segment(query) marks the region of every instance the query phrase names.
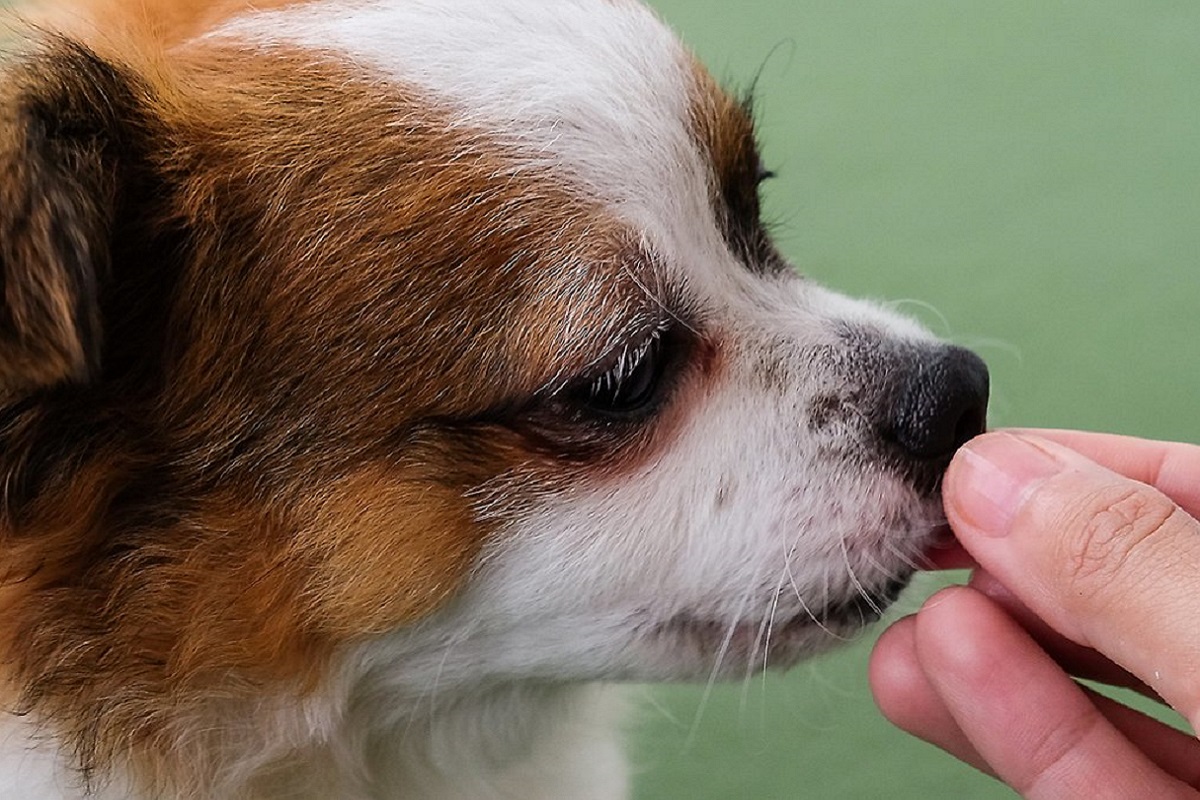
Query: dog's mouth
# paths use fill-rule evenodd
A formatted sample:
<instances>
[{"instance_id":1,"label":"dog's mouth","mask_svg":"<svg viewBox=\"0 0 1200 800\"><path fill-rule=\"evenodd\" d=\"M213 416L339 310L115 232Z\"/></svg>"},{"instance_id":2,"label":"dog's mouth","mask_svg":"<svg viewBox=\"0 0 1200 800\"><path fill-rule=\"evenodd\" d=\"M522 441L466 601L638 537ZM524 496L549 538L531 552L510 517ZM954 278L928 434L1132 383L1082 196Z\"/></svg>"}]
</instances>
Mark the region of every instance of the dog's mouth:
<instances>
[{"instance_id":1,"label":"dog's mouth","mask_svg":"<svg viewBox=\"0 0 1200 800\"><path fill-rule=\"evenodd\" d=\"M870 589L859 587L858 591L847 600L832 604L825 609L820 618L840 627L862 627L879 620L887 609L897 600L901 593L907 586L915 570L910 568L886 581L882 586Z\"/></svg>"},{"instance_id":2,"label":"dog's mouth","mask_svg":"<svg viewBox=\"0 0 1200 800\"><path fill-rule=\"evenodd\" d=\"M651 638L685 650L720 666L789 666L806 657L848 640L863 629L880 619L908 584L916 569L907 569L872 588L859 585L853 594L813 609L800 603L801 609L796 611L792 602L785 612L776 604L758 619L721 620L689 612L678 614L651 629Z\"/></svg>"},{"instance_id":3,"label":"dog's mouth","mask_svg":"<svg viewBox=\"0 0 1200 800\"><path fill-rule=\"evenodd\" d=\"M942 570L967 569L978 566L971 555L963 548L954 535L948 523L944 523L935 530L932 542L926 547L919 560L921 569L936 571Z\"/></svg>"}]
</instances>

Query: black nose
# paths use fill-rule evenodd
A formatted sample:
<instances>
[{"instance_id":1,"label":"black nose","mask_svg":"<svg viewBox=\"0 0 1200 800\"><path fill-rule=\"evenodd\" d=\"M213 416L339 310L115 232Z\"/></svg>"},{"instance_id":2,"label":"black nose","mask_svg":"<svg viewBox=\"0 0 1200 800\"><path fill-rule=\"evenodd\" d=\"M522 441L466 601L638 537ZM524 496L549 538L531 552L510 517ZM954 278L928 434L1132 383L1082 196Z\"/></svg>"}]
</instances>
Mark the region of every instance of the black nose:
<instances>
[{"instance_id":1,"label":"black nose","mask_svg":"<svg viewBox=\"0 0 1200 800\"><path fill-rule=\"evenodd\" d=\"M910 456L923 460L946 459L965 442L984 431L989 390L989 375L985 363L971 351L955 346L943 346L921 354L909 375L900 387L885 430L885 437L895 442Z\"/></svg>"}]
</instances>

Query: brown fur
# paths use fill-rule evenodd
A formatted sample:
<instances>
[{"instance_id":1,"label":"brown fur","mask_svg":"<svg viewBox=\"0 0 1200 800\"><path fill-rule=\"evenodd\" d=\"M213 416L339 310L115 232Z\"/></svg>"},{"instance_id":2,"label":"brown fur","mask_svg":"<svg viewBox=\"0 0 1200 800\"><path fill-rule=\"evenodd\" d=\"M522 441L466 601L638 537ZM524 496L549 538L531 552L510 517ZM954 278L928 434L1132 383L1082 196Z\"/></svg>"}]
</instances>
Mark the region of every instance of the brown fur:
<instances>
[{"instance_id":1,"label":"brown fur","mask_svg":"<svg viewBox=\"0 0 1200 800\"><path fill-rule=\"evenodd\" d=\"M65 279L64 237L43 235L56 210L34 211L35 224L5 228L5 286L34 287L45 299L28 312L6 294L11 336L0 340L0 372L12 399L0 408L1 653L20 706L51 722L86 771L129 757L149 783L203 787L210 764L197 731L225 719L240 698L312 689L337 648L361 636L389 630L431 613L454 594L490 532L466 495L499 475L518 483L553 479L590 441L620 454L620 431L593 430L547 411L549 388L583 370L654 310L622 269L648 261L616 224L546 174L535 174L482 133L450 127L426 99L303 54L255 54L197 46L175 53L169 70L150 52L135 72L65 40L12 67L6 110L58 92L70 102L48 104L40 122L54 133L40 146L21 117L0 131L0 197L64 195L66 205L95 212L68 220L74 270L96 286L90 295ZM34 175L28 164L63 157L89 166L82 174ZM91 104L107 113L68 119L57 112ZM586 308L592 339L566 328ZM98 326L86 336L69 326L74 318Z\"/></svg>"},{"instance_id":2,"label":"brown fur","mask_svg":"<svg viewBox=\"0 0 1200 800\"><path fill-rule=\"evenodd\" d=\"M107 270L106 240L115 188L104 164L104 148L64 146L62 132L69 129L85 140L99 135L113 123L100 103L114 77L100 67L81 79L88 86L79 91L72 77L39 74L34 69L14 71L0 86L0 175L0 262L3 271L3 302L0 306L0 344L6 357L0 363L0 397L10 397L37 386L69 380L87 380L97 365L99 326L95 276Z\"/></svg>"}]
</instances>

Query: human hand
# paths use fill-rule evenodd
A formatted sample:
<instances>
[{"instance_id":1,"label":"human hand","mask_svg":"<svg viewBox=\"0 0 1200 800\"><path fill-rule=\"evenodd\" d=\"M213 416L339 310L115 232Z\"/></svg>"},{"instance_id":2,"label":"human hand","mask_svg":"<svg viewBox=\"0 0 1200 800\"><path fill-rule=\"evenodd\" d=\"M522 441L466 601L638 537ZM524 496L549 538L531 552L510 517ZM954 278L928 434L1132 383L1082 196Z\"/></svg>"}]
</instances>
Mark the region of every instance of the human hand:
<instances>
[{"instance_id":1,"label":"human hand","mask_svg":"<svg viewBox=\"0 0 1200 800\"><path fill-rule=\"evenodd\" d=\"M1168 703L1196 728L1200 721L1200 514L1200 447L1097 434L1043 431L994 433L977 438L962 450L947 473L944 492L947 515L960 541L980 567L969 585L938 592L916 615L897 622L881 637L871 658L871 685L881 709L892 722L1004 781L1028 798L1200 798L1200 741L1078 685L1072 675L1130 687Z\"/></svg>"}]
</instances>

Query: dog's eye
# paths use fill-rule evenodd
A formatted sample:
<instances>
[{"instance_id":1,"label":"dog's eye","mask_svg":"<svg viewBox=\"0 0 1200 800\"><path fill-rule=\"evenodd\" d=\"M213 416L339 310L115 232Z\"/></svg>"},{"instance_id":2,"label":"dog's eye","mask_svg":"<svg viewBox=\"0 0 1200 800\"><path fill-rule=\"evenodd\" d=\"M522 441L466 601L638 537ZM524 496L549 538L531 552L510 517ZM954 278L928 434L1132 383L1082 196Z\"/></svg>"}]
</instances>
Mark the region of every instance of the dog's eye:
<instances>
[{"instance_id":1,"label":"dog's eye","mask_svg":"<svg viewBox=\"0 0 1200 800\"><path fill-rule=\"evenodd\" d=\"M642 343L621 352L612 366L599 376L586 379L569 390L569 399L572 404L594 414L612 418L628 419L648 413L657 405L665 369L664 338L662 332L657 332Z\"/></svg>"}]
</instances>

